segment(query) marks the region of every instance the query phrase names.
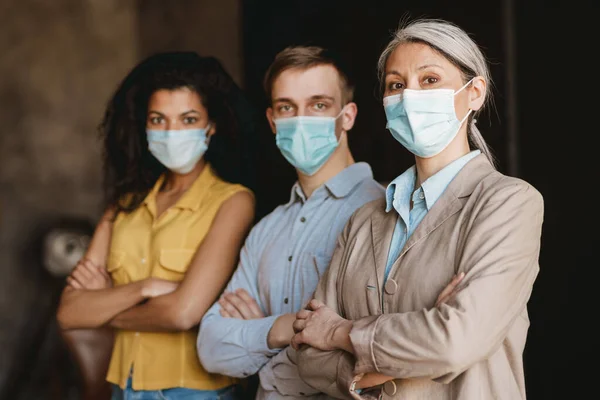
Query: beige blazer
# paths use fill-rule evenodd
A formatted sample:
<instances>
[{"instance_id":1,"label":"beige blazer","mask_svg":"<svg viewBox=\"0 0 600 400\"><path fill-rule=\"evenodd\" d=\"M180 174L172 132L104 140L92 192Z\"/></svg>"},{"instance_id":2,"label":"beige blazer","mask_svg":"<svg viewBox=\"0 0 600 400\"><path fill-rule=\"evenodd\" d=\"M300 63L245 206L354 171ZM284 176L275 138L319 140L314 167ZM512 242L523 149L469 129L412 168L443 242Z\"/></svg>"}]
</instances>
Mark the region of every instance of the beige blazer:
<instances>
[{"instance_id":1,"label":"beige blazer","mask_svg":"<svg viewBox=\"0 0 600 400\"><path fill-rule=\"evenodd\" d=\"M527 305L539 268L538 262L543 214L543 198L536 189L522 180L504 175L495 170L482 154L465 165L418 226L401 252L384 285L383 277L395 224L398 217L396 211L385 213L385 200L377 200L364 206L353 215L340 237L329 268L320 281L315 297L334 309L343 317L355 321L350 335L356 355L342 351L324 352L306 346L296 354L288 348L289 357L298 363L301 378L313 388L336 398L356 398L378 396L397 399L470 400L499 399L513 400L526 398L522 357L529 325ZM378 372L397 378L360 395L351 389L352 383L368 372ZM438 295L456 273L466 273L456 295L438 307L434 306Z\"/></svg>"}]
</instances>

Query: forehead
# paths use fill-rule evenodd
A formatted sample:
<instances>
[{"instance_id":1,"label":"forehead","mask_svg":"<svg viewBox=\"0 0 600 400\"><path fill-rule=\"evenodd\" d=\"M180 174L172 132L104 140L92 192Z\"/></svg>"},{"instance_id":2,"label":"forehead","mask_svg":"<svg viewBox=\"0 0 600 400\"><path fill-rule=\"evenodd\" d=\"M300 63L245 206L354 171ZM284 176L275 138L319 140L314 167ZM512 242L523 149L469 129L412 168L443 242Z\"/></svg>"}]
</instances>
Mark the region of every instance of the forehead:
<instances>
[{"instance_id":1,"label":"forehead","mask_svg":"<svg viewBox=\"0 0 600 400\"><path fill-rule=\"evenodd\" d=\"M297 68L293 68L286 70L279 74L273 83L271 93L273 100L284 98L298 100L308 99L314 96L324 95L332 97L337 100L342 98L340 77L337 70L332 65L320 65L303 69Z\"/></svg>"},{"instance_id":2,"label":"forehead","mask_svg":"<svg viewBox=\"0 0 600 400\"><path fill-rule=\"evenodd\" d=\"M458 68L453 64L443 55L439 52L425 43L415 42L401 43L390 55L386 63L386 72L395 71L402 73L415 70L426 65L435 65L449 71L459 72Z\"/></svg>"},{"instance_id":3,"label":"forehead","mask_svg":"<svg viewBox=\"0 0 600 400\"><path fill-rule=\"evenodd\" d=\"M149 100L148 108L150 111L173 112L193 110L200 111L204 110L200 97L196 91L188 88L180 88L172 90L166 89L159 89L152 94Z\"/></svg>"}]
</instances>

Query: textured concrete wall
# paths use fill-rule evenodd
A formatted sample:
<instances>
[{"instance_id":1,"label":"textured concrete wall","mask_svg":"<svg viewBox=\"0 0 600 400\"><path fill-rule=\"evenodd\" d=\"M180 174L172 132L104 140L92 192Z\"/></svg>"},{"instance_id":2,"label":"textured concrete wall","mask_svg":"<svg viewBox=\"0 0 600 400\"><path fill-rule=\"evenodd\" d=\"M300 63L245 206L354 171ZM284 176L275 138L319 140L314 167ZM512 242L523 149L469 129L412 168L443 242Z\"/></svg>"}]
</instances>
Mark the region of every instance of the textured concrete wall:
<instances>
[{"instance_id":1,"label":"textured concrete wall","mask_svg":"<svg viewBox=\"0 0 600 400\"><path fill-rule=\"evenodd\" d=\"M47 318L52 309L61 282L50 282L36 272L42 266L22 255L32 252L32 240L39 227L61 216L84 218L94 222L101 213L101 147L96 128L101 118L107 100L125 74L143 57L161 50L193 50L218 57L238 83L242 84L241 9L239 0L173 0L21 0L0 2L0 350L0 398L77 398L75 394L53 389L53 396L49 395L48 371L63 374L66 365L41 365L57 361L49 356L58 340L53 332L56 328ZM26 388L14 391L24 381ZM42 345L41 337L49 343Z\"/></svg>"},{"instance_id":2,"label":"textured concrete wall","mask_svg":"<svg viewBox=\"0 0 600 400\"><path fill-rule=\"evenodd\" d=\"M0 388L11 378L15 360L21 344L28 339L29 328L34 320L41 317L44 296L51 297L46 286L34 278L37 265L23 262L20 253L30 245L33 233L39 224L61 215L96 219L100 212L101 188L100 145L96 131L106 100L115 86L137 58L136 6L134 2L117 0L22 0L1 3L0 9L0 197L0 347L4 355L0 358Z\"/></svg>"}]
</instances>

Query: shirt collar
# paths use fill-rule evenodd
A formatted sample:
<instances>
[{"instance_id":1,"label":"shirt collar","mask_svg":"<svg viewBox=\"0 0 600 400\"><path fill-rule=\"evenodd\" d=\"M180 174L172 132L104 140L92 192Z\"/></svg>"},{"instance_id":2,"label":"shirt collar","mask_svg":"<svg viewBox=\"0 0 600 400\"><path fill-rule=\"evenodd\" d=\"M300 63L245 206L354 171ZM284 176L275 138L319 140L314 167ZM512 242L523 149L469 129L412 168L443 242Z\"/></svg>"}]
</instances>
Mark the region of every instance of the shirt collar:
<instances>
[{"instance_id":1,"label":"shirt collar","mask_svg":"<svg viewBox=\"0 0 600 400\"><path fill-rule=\"evenodd\" d=\"M481 153L480 150L474 150L454 161L426 180L421 186L423 190L427 207L429 211L445 190L450 183L462 168L472 159Z\"/></svg>"},{"instance_id":2,"label":"shirt collar","mask_svg":"<svg viewBox=\"0 0 600 400\"><path fill-rule=\"evenodd\" d=\"M426 205L428 210L432 208L435 203L443 193L452 180L464 166L472 159L481 153L480 150L474 150L454 161L426 180L421 186L424 194ZM401 216L405 214L409 211L411 196L415 190L416 172L416 168L414 165L388 184L386 191L386 212L391 211L393 207Z\"/></svg>"},{"instance_id":3,"label":"shirt collar","mask_svg":"<svg viewBox=\"0 0 600 400\"><path fill-rule=\"evenodd\" d=\"M313 192L313 196L322 192L327 193L321 190L324 186L331 195L336 198L343 198L350 194L359 183L365 179L373 179L373 174L371 168L367 162L358 162L347 167L336 175L328 180L324 185ZM298 181L293 186L291 192L290 200L288 204L291 204L298 200L305 202L306 198Z\"/></svg>"}]
</instances>

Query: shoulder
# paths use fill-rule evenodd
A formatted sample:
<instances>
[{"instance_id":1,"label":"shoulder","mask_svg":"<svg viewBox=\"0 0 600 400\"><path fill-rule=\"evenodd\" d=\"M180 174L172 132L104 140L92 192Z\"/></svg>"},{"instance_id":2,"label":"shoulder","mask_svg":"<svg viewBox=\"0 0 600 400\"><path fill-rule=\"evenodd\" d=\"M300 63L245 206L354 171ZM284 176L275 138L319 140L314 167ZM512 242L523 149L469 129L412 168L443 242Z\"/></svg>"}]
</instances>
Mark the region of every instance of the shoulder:
<instances>
[{"instance_id":1,"label":"shoulder","mask_svg":"<svg viewBox=\"0 0 600 400\"><path fill-rule=\"evenodd\" d=\"M374 200L385 197L385 187L374 179L372 178L367 178L362 180L358 183L354 192L358 196L363 197L369 201Z\"/></svg>"},{"instance_id":2,"label":"shoulder","mask_svg":"<svg viewBox=\"0 0 600 400\"><path fill-rule=\"evenodd\" d=\"M528 182L520 178L508 176L496 171L483 178L474 191L478 198L488 203L496 203L511 200L526 204L530 203L535 204L540 207L543 207L543 196L535 187Z\"/></svg>"}]
</instances>

